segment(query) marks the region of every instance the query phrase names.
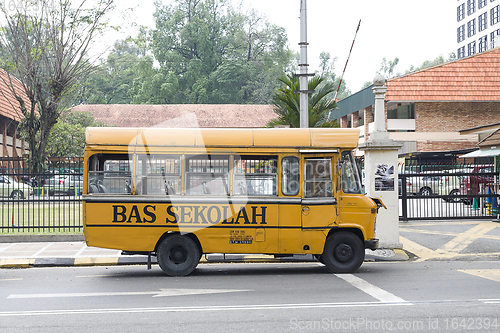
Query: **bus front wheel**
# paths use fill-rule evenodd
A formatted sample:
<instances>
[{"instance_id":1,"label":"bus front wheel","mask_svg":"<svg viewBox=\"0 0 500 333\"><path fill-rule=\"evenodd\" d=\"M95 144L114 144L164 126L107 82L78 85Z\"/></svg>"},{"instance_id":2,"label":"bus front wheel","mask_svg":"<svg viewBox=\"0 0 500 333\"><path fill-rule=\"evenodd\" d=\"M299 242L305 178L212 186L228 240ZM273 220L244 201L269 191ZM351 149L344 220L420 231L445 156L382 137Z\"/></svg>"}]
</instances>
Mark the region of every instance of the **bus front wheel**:
<instances>
[{"instance_id":1,"label":"bus front wheel","mask_svg":"<svg viewBox=\"0 0 500 333\"><path fill-rule=\"evenodd\" d=\"M322 256L323 262L332 273L351 273L356 271L360 267L363 262L365 254L364 245L360 238L350 232L343 231L332 234L327 238Z\"/></svg>"},{"instance_id":2,"label":"bus front wheel","mask_svg":"<svg viewBox=\"0 0 500 333\"><path fill-rule=\"evenodd\" d=\"M200 252L195 242L187 236L181 235L171 235L163 240L160 244L157 251L157 260L160 267L168 276L185 276L191 273L195 269L199 262L200 256Z\"/></svg>"}]
</instances>

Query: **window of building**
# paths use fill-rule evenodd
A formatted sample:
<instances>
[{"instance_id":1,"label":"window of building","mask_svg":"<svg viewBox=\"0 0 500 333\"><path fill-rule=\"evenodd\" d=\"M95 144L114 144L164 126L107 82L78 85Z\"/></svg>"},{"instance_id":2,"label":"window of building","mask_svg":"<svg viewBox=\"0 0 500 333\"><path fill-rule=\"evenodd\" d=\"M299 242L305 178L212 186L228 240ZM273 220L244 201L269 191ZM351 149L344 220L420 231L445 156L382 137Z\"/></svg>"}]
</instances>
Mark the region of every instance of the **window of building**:
<instances>
[{"instance_id":1,"label":"window of building","mask_svg":"<svg viewBox=\"0 0 500 333\"><path fill-rule=\"evenodd\" d=\"M330 158L316 158L314 159L306 159L305 164L305 197L330 197L333 195L332 188L332 166Z\"/></svg>"},{"instance_id":2,"label":"window of building","mask_svg":"<svg viewBox=\"0 0 500 333\"><path fill-rule=\"evenodd\" d=\"M483 52L487 50L487 37L486 35L480 38L479 39L479 52Z\"/></svg>"},{"instance_id":3,"label":"window of building","mask_svg":"<svg viewBox=\"0 0 500 333\"><path fill-rule=\"evenodd\" d=\"M468 0L467 3L467 14L470 15L474 13L475 11L475 0Z\"/></svg>"},{"instance_id":4,"label":"window of building","mask_svg":"<svg viewBox=\"0 0 500 333\"><path fill-rule=\"evenodd\" d=\"M478 9L480 9L487 5L487 0L478 0Z\"/></svg>"},{"instance_id":5,"label":"window of building","mask_svg":"<svg viewBox=\"0 0 500 333\"><path fill-rule=\"evenodd\" d=\"M467 23L467 37L471 37L471 36L475 35L476 31L476 21L474 18Z\"/></svg>"},{"instance_id":6,"label":"window of building","mask_svg":"<svg viewBox=\"0 0 500 333\"><path fill-rule=\"evenodd\" d=\"M482 31L486 29L487 27L487 12L483 13L484 14L479 15L478 20L478 31Z\"/></svg>"},{"instance_id":7,"label":"window of building","mask_svg":"<svg viewBox=\"0 0 500 333\"><path fill-rule=\"evenodd\" d=\"M457 53L458 59L464 58L465 56L465 46L463 46L457 49Z\"/></svg>"},{"instance_id":8,"label":"window of building","mask_svg":"<svg viewBox=\"0 0 500 333\"><path fill-rule=\"evenodd\" d=\"M457 7L457 22L459 22L465 18L465 2Z\"/></svg>"},{"instance_id":9,"label":"window of building","mask_svg":"<svg viewBox=\"0 0 500 333\"><path fill-rule=\"evenodd\" d=\"M490 25L493 25L499 22L499 19L500 5L498 5L494 7L490 10Z\"/></svg>"},{"instance_id":10,"label":"window of building","mask_svg":"<svg viewBox=\"0 0 500 333\"><path fill-rule=\"evenodd\" d=\"M494 48L500 46L499 44L498 46L498 38L495 38L495 37L500 35L500 29L498 29L490 33L490 40L491 48Z\"/></svg>"},{"instance_id":11,"label":"window of building","mask_svg":"<svg viewBox=\"0 0 500 333\"><path fill-rule=\"evenodd\" d=\"M234 176L233 187L233 195L264 196L277 196L277 190L278 177L277 170L277 156L241 156L234 158L234 165L233 172Z\"/></svg>"},{"instance_id":12,"label":"window of building","mask_svg":"<svg viewBox=\"0 0 500 333\"><path fill-rule=\"evenodd\" d=\"M414 104L412 103L397 103L399 104L389 107L388 106L387 115L387 119L415 119L414 114Z\"/></svg>"},{"instance_id":13,"label":"window of building","mask_svg":"<svg viewBox=\"0 0 500 333\"><path fill-rule=\"evenodd\" d=\"M463 25L458 28L457 29L457 42L459 43L465 39L465 25Z\"/></svg>"},{"instance_id":14,"label":"window of building","mask_svg":"<svg viewBox=\"0 0 500 333\"><path fill-rule=\"evenodd\" d=\"M364 124L364 110L360 110L358 113L359 121L359 126L363 126Z\"/></svg>"},{"instance_id":15,"label":"window of building","mask_svg":"<svg viewBox=\"0 0 500 333\"><path fill-rule=\"evenodd\" d=\"M468 44L468 56L470 56L476 53L476 42L474 41Z\"/></svg>"}]
</instances>

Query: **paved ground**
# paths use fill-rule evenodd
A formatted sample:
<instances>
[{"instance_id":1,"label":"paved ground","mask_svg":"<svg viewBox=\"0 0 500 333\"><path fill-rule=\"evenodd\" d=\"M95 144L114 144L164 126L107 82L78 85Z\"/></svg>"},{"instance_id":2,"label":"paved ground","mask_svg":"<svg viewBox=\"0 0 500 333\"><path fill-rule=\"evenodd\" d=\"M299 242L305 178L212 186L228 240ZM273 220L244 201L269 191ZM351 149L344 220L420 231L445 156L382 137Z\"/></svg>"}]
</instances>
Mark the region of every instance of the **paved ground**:
<instances>
[{"instance_id":1,"label":"paved ground","mask_svg":"<svg viewBox=\"0 0 500 333\"><path fill-rule=\"evenodd\" d=\"M413 221L400 224L400 238L404 251L399 249L381 249L374 251L366 250L365 261L402 261L410 259L419 261L436 260L500 260L500 223L488 221ZM98 265L110 265L147 264L147 256L123 256L120 251L90 247L86 246L81 235L77 235L72 237L64 236L57 237L49 236L34 238L16 238L0 237L0 268L19 267L81 266ZM225 262L240 261L251 262L274 261L314 261L311 255L296 255L292 257L276 259L272 256L264 255L231 255L211 254L203 257L201 262Z\"/></svg>"},{"instance_id":2,"label":"paved ground","mask_svg":"<svg viewBox=\"0 0 500 333\"><path fill-rule=\"evenodd\" d=\"M406 252L411 253L417 261L439 260L462 260L467 261L490 260L500 260L500 223L489 221L468 221L416 221L404 223L400 223L400 240Z\"/></svg>"},{"instance_id":3,"label":"paved ground","mask_svg":"<svg viewBox=\"0 0 500 333\"><path fill-rule=\"evenodd\" d=\"M74 266L109 265L128 265L133 264L146 265L148 260L147 256L132 256L122 255L121 251L91 247L86 246L85 242L81 241L62 242L53 241L49 242L30 242L0 243L0 268L29 267ZM201 262L242 262L295 261L315 261L311 255L296 255L292 257L275 259L274 256L266 255L233 255L212 254L203 256ZM365 261L403 261L409 258L403 250L380 249L375 251L366 250ZM152 257L152 263L156 263L155 257Z\"/></svg>"}]
</instances>

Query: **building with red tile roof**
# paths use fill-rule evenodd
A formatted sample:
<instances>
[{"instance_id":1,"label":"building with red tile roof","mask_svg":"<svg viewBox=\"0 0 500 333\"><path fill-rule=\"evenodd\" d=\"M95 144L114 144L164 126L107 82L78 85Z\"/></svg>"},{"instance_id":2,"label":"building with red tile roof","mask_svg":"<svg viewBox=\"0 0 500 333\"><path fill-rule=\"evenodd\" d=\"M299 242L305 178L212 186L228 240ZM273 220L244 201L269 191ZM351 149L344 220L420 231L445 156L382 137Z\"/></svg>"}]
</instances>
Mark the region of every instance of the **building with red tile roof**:
<instances>
[{"instance_id":1,"label":"building with red tile roof","mask_svg":"<svg viewBox=\"0 0 500 333\"><path fill-rule=\"evenodd\" d=\"M465 128L471 128L500 122L500 47L492 50L466 58L436 66L387 80L386 104L386 128L392 139L405 142L400 154L418 152L432 152L458 150L475 148L478 141L477 135L460 135L459 131ZM359 127L361 131L360 142L368 140L373 120L372 107L374 103L374 96L371 86L338 102L339 109L333 116L340 120L341 127Z\"/></svg>"},{"instance_id":2,"label":"building with red tile roof","mask_svg":"<svg viewBox=\"0 0 500 333\"><path fill-rule=\"evenodd\" d=\"M2 158L9 157L19 157L24 153L25 147L24 141L19 137L18 126L22 118L19 103L16 99L10 87L13 86L19 96L25 96L24 89L21 83L14 77L9 75L4 71L0 69L0 137L2 148ZM31 105L27 99L25 99L27 106Z\"/></svg>"},{"instance_id":3,"label":"building with red tile roof","mask_svg":"<svg viewBox=\"0 0 500 333\"><path fill-rule=\"evenodd\" d=\"M121 127L168 127L172 128L176 127L180 128L189 127L229 127L233 128L244 127L254 127L252 128L264 127L268 121L277 117L273 110L272 105L244 105L196 104L177 104L155 105L120 104L109 104L87 105L82 105L84 104L73 107L74 111L90 112L96 120L111 125Z\"/></svg>"}]
</instances>

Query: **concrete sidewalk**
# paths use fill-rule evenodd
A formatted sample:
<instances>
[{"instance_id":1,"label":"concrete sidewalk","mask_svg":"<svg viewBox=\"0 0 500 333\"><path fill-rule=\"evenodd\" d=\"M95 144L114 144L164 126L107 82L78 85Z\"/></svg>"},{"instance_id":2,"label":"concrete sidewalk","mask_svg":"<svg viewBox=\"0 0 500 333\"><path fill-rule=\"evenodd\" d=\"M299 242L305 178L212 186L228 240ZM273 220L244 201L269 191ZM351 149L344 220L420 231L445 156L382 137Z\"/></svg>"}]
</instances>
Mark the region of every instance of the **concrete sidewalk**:
<instances>
[{"instance_id":1,"label":"concrete sidewalk","mask_svg":"<svg viewBox=\"0 0 500 333\"><path fill-rule=\"evenodd\" d=\"M130 256L121 254L121 251L86 246L85 241L42 241L38 242L22 242L0 243L0 268L37 267L76 266L115 265L147 265L147 256L138 255ZM293 262L316 261L312 255L296 255L288 257L276 258L272 255L213 254L203 255L200 263L213 262ZM380 249L375 251L366 250L365 261L400 261L409 260L405 252L401 250ZM152 264L156 263L156 258L152 256Z\"/></svg>"}]
</instances>

